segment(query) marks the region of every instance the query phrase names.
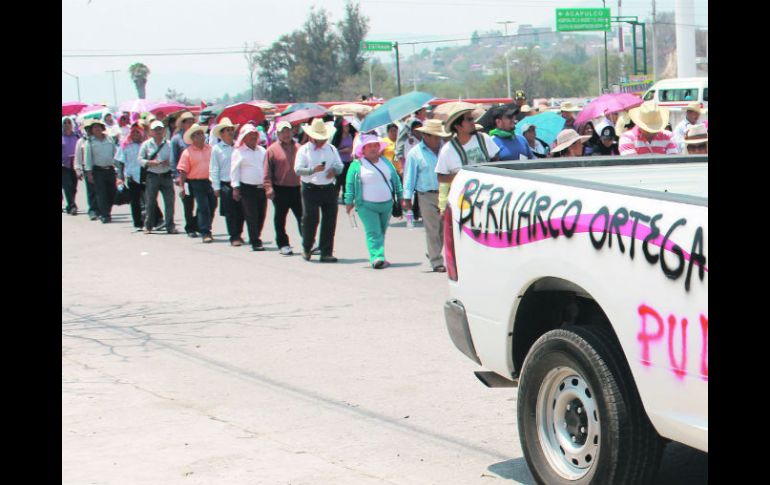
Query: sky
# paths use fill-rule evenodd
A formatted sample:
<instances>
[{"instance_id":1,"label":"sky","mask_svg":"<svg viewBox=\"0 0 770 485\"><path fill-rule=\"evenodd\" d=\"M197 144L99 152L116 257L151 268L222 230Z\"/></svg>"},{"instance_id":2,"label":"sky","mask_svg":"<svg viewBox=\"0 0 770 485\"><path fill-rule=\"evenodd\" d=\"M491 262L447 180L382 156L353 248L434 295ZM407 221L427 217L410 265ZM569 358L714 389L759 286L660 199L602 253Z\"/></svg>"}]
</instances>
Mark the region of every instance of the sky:
<instances>
[{"instance_id":1,"label":"sky","mask_svg":"<svg viewBox=\"0 0 770 485\"><path fill-rule=\"evenodd\" d=\"M248 72L242 52L218 54L222 52L241 51L245 42L267 47L281 35L301 28L311 8L326 8L335 23L344 16L344 0L62 0L62 71L62 101L78 100L76 75L79 81L81 101L88 102L120 103L137 97L127 69L134 62L142 62L152 70L147 83L147 99L162 99L169 87L192 98L214 99L227 93L233 95L248 89ZM370 21L368 40L405 42L462 38L469 38L474 31L504 30L497 22L514 21L508 28L512 35L521 23L555 28L555 8L602 7L600 0L360 0L361 11ZM637 15L642 20L651 14L652 0L622 0L622 15ZM693 0L694 24L705 28L708 23L708 0ZM674 11L674 0L657 0L657 12ZM217 52L217 55L183 55L167 56L146 54L170 53ZM612 16L617 15L617 0L607 0ZM400 56L410 55L413 47L404 45ZM78 56L128 54L121 57L78 57ZM385 61L392 59L393 54L373 54ZM415 46L417 51L437 44Z\"/></svg>"}]
</instances>

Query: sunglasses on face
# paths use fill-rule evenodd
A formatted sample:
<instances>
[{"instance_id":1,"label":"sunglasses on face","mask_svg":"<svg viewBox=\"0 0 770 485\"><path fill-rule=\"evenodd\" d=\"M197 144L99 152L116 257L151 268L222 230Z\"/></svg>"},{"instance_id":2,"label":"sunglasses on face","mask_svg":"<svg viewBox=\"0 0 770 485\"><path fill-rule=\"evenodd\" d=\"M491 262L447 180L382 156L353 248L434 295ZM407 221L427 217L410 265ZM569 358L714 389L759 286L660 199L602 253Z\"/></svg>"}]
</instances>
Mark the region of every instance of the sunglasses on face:
<instances>
[{"instance_id":1,"label":"sunglasses on face","mask_svg":"<svg viewBox=\"0 0 770 485\"><path fill-rule=\"evenodd\" d=\"M463 120L463 122L475 122L474 118L472 117L464 117Z\"/></svg>"}]
</instances>

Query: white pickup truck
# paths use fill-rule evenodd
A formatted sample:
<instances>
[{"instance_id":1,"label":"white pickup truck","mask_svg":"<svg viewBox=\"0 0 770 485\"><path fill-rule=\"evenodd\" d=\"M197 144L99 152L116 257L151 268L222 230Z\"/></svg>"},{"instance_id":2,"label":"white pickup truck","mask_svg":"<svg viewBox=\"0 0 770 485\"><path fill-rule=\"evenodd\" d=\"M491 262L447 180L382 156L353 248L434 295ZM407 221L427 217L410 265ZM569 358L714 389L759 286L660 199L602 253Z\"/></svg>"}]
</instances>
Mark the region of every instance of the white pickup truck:
<instances>
[{"instance_id":1,"label":"white pickup truck","mask_svg":"<svg viewBox=\"0 0 770 485\"><path fill-rule=\"evenodd\" d=\"M445 214L445 251L451 296L444 306L447 327L453 343L464 354L488 370L475 373L488 387L518 387L518 431L527 464L539 484L617 484L654 482L664 445L671 440L708 452L708 175L707 156L597 157L524 162L502 162L463 167L453 181Z\"/></svg>"}]
</instances>

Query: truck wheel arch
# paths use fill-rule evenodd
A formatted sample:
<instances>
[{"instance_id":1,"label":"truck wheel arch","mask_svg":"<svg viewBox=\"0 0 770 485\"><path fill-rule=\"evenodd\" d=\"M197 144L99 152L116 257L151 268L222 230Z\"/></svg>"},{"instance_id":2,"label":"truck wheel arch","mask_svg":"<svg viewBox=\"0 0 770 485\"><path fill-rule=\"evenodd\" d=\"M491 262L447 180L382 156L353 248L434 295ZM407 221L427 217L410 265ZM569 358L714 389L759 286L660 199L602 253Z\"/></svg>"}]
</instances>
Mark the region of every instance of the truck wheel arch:
<instances>
[{"instance_id":1,"label":"truck wheel arch","mask_svg":"<svg viewBox=\"0 0 770 485\"><path fill-rule=\"evenodd\" d=\"M515 305L512 328L510 333L513 369L516 376L520 372L527 354L536 340L548 331L568 325L585 325L589 324L606 326L618 340L607 316L593 296L581 287L570 281L554 277L545 277L532 282L520 296L520 301Z\"/></svg>"}]
</instances>

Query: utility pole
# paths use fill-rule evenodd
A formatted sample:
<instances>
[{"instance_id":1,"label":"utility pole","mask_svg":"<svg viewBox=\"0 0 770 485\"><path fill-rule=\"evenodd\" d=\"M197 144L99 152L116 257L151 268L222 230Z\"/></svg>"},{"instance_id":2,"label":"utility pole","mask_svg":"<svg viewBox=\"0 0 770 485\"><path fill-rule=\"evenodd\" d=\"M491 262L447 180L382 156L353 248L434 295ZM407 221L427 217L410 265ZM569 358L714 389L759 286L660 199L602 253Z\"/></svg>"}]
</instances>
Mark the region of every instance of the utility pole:
<instances>
[{"instance_id":1,"label":"utility pole","mask_svg":"<svg viewBox=\"0 0 770 485\"><path fill-rule=\"evenodd\" d=\"M412 44L413 50L413 91L417 91L416 76L416 65L415 67L416 61L416 49L415 44Z\"/></svg>"},{"instance_id":2,"label":"utility pole","mask_svg":"<svg viewBox=\"0 0 770 485\"><path fill-rule=\"evenodd\" d=\"M397 91L399 97L401 94L401 89L400 70L399 51L398 46L398 42L393 42L393 46L395 50L396 59L397 75Z\"/></svg>"},{"instance_id":3,"label":"utility pole","mask_svg":"<svg viewBox=\"0 0 770 485\"><path fill-rule=\"evenodd\" d=\"M371 99L373 96L373 89L372 70L372 59L369 59L369 75L370 87L369 98Z\"/></svg>"},{"instance_id":4,"label":"utility pole","mask_svg":"<svg viewBox=\"0 0 770 485\"><path fill-rule=\"evenodd\" d=\"M114 96L114 105L116 108L118 104L117 101L116 89L115 78L115 73L121 71L118 69L114 70L109 70L104 72L112 73L113 94Z\"/></svg>"},{"instance_id":5,"label":"utility pole","mask_svg":"<svg viewBox=\"0 0 770 485\"><path fill-rule=\"evenodd\" d=\"M510 98L512 97L510 76L509 53L508 49L506 47L505 56L506 66L507 88L507 97ZM495 23L502 24L505 26L505 31L506 41L508 35L507 28L509 24L515 23L515 21L499 21Z\"/></svg>"},{"instance_id":6,"label":"utility pole","mask_svg":"<svg viewBox=\"0 0 770 485\"><path fill-rule=\"evenodd\" d=\"M604 34L604 53L605 75L605 80L604 87L607 91L609 87L608 68L608 57L607 36L607 32L605 29ZM606 0L602 0L604 9L606 7Z\"/></svg>"},{"instance_id":7,"label":"utility pole","mask_svg":"<svg viewBox=\"0 0 770 485\"><path fill-rule=\"evenodd\" d=\"M656 45L656 25L657 21L656 16L656 5L655 0L652 0L652 31L651 29L652 37L652 49L653 73L653 82L657 82L659 73L658 68L658 63Z\"/></svg>"},{"instance_id":8,"label":"utility pole","mask_svg":"<svg viewBox=\"0 0 770 485\"><path fill-rule=\"evenodd\" d=\"M75 78L77 86L78 100L80 102L81 102L80 87L79 81L79 77L70 73L66 72L67 71L62 70L63 73Z\"/></svg>"}]
</instances>

